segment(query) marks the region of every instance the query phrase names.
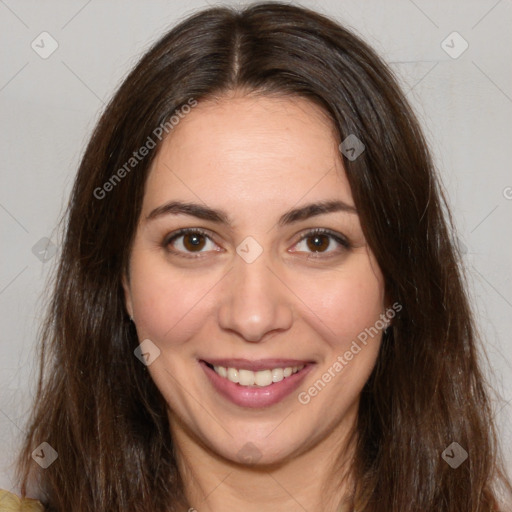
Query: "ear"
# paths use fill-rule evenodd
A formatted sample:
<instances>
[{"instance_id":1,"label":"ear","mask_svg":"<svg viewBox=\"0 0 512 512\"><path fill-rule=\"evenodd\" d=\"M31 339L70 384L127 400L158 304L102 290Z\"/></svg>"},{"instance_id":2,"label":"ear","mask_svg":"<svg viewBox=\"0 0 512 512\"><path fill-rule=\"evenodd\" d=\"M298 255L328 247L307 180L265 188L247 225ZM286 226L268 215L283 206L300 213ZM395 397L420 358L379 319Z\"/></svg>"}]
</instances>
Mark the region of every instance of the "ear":
<instances>
[{"instance_id":1,"label":"ear","mask_svg":"<svg viewBox=\"0 0 512 512\"><path fill-rule=\"evenodd\" d=\"M125 306L128 314L132 319L133 315L133 307L131 295L131 291L130 287L129 278L126 274L127 273L123 273L122 278L121 280L124 292L125 300Z\"/></svg>"}]
</instances>

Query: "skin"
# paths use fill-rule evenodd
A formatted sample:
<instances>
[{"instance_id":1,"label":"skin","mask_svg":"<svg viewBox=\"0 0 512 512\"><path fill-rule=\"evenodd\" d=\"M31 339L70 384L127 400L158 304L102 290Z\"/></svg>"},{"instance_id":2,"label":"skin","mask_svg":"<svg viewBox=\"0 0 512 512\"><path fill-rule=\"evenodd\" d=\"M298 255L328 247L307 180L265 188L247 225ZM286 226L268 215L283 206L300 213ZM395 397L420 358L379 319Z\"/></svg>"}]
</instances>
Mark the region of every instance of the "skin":
<instances>
[{"instance_id":1,"label":"skin","mask_svg":"<svg viewBox=\"0 0 512 512\"><path fill-rule=\"evenodd\" d=\"M279 228L276 220L288 210L311 202L340 199L354 206L338 146L340 142L331 124L320 108L305 99L248 95L236 92L215 101L202 101L186 115L166 138L150 169L141 215L131 254L129 276L123 280L127 310L134 320L140 340L150 339L161 352L147 368L169 406L169 418L189 505L200 511L337 510L347 485L333 480L335 458L341 454L348 460L352 453L346 437L355 424L360 394L376 362L382 335L375 336L306 406L298 402L297 393L308 389L344 354L363 330L374 325L386 308L383 277L363 234L357 213L343 212L326 213ZM221 397L209 382L197 359L210 357L255 358L292 358L316 362L300 388L277 404L259 410L240 407ZM181 214L170 214L146 222L147 215L155 208L171 200L191 201L226 211L233 225L226 225ZM313 237L299 239L312 228L327 228L346 237L352 245L348 250L330 237L320 238L321 252L314 252ZM185 235L164 248L166 237L179 228L203 228L209 235L196 250ZM264 251L253 263L247 263L235 250L247 236L252 236ZM250 441L261 455L255 464L241 463L238 452Z\"/></svg>"}]
</instances>

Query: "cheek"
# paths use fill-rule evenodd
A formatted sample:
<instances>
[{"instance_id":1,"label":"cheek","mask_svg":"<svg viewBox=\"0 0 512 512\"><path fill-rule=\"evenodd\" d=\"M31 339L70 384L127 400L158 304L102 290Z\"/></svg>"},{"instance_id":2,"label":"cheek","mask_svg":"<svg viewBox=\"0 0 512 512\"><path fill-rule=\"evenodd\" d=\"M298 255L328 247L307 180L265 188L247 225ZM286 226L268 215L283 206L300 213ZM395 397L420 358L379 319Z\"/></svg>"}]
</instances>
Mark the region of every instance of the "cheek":
<instances>
[{"instance_id":1,"label":"cheek","mask_svg":"<svg viewBox=\"0 0 512 512\"><path fill-rule=\"evenodd\" d=\"M334 349L339 350L348 345L364 330L374 325L384 311L384 291L383 280L380 274L374 272L367 259L360 258L339 272L330 272L323 277L312 280L305 280L297 281L296 289L305 304L304 315L315 331L323 333L325 338Z\"/></svg>"},{"instance_id":2,"label":"cheek","mask_svg":"<svg viewBox=\"0 0 512 512\"><path fill-rule=\"evenodd\" d=\"M138 335L140 339L147 338L162 343L171 342L175 345L187 340L200 323L199 319L206 315L210 300L208 292L214 284L212 276L192 274L175 269L171 272L168 265L162 264L161 259L153 258L146 255L140 256L134 255L131 264L131 294Z\"/></svg>"}]
</instances>

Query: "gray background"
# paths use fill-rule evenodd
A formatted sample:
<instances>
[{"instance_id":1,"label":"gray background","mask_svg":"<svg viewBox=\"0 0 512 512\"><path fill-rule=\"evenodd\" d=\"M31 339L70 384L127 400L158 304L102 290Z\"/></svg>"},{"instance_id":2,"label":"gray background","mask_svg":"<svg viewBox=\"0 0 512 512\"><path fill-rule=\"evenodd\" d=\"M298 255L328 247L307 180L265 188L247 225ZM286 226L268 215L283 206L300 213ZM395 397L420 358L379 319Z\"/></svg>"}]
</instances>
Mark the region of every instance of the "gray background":
<instances>
[{"instance_id":1,"label":"gray background","mask_svg":"<svg viewBox=\"0 0 512 512\"><path fill-rule=\"evenodd\" d=\"M36 329L42 317L45 285L58 257L49 251L44 262L31 250L44 236L59 244L56 223L65 206L81 154L103 106L142 53L172 25L207 2L195 1L26 1L0 0L0 37L2 52L0 72L1 150L0 224L2 244L0 271L0 312L2 320L0 355L0 488L17 491L12 479L12 464L31 404L36 374ZM452 206L470 278L471 292L493 373L492 382L503 399L495 407L509 470L512 474L512 293L511 286L512 236L512 176L510 164L512 153L512 70L510 63L512 44L512 2L508 0L451 1L401 0L342 1L320 0L301 2L336 18L365 38L387 61L391 62L424 126ZM444 51L440 43L456 30L470 47L455 59ZM39 36L45 30L59 43L56 51L44 60L30 45L34 40L40 52L51 49L49 36ZM445 43L452 54L461 52L463 42L452 36Z\"/></svg>"}]
</instances>

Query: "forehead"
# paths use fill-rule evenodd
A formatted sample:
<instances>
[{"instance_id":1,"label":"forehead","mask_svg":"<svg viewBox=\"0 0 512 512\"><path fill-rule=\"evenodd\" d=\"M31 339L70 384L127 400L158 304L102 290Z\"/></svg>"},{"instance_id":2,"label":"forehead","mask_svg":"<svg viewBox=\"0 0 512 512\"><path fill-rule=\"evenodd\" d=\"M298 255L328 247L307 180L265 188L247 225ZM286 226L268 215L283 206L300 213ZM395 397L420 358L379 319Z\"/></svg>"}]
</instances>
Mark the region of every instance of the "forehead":
<instances>
[{"instance_id":1,"label":"forehead","mask_svg":"<svg viewBox=\"0 0 512 512\"><path fill-rule=\"evenodd\" d=\"M338 198L352 205L352 199L338 147L339 141L333 124L321 108L306 99L295 97L242 96L201 102L180 120L164 141L151 167L147 182L143 209L146 211L174 197L186 200L202 201L208 204L229 203L222 205L239 211L261 209L273 205L289 206L301 201Z\"/></svg>"}]
</instances>

